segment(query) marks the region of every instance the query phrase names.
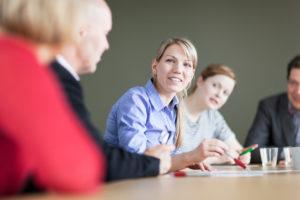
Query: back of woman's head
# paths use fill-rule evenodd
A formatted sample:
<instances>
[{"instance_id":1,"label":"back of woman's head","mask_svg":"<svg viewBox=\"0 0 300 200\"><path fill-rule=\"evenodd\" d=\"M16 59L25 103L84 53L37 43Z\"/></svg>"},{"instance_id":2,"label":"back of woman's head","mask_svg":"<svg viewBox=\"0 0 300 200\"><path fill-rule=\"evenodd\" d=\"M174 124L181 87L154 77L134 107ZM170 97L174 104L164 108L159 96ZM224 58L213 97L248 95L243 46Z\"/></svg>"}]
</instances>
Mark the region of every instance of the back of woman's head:
<instances>
[{"instance_id":1,"label":"back of woman's head","mask_svg":"<svg viewBox=\"0 0 300 200\"><path fill-rule=\"evenodd\" d=\"M193 66L194 70L197 66L198 59L197 52L196 48L195 47L190 40L189 40L185 38L172 38L162 41L157 51L156 60L156 61L160 61L160 60L162 57L167 48L172 45L175 44L179 45L184 51L187 57L192 61Z\"/></svg>"},{"instance_id":2,"label":"back of woman's head","mask_svg":"<svg viewBox=\"0 0 300 200\"><path fill-rule=\"evenodd\" d=\"M61 45L67 42L71 42L75 41L78 34L78 27L81 22L88 0L0 0L0 28L2 32L12 35L24 38L33 42L38 43L56 45Z\"/></svg>"},{"instance_id":3,"label":"back of woman's head","mask_svg":"<svg viewBox=\"0 0 300 200\"><path fill-rule=\"evenodd\" d=\"M208 78L217 75L223 75L228 77L236 81L236 76L233 70L227 66L222 64L210 64L203 70L202 71L200 75L204 81ZM195 85L190 89L189 94L193 94L197 87L197 84L193 84Z\"/></svg>"}]
</instances>

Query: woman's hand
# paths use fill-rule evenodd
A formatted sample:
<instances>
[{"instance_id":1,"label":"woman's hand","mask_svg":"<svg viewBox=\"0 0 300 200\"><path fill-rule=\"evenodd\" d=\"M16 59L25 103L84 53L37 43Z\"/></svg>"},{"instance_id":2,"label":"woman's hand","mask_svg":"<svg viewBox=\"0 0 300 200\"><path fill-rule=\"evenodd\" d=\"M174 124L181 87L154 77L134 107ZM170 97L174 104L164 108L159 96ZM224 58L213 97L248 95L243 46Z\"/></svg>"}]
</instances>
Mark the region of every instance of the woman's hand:
<instances>
[{"instance_id":1,"label":"woman's hand","mask_svg":"<svg viewBox=\"0 0 300 200\"><path fill-rule=\"evenodd\" d=\"M217 139L205 139L196 149L190 152L190 155L195 163L200 163L209 157L216 157L218 158L225 154L226 153L224 152L228 150L228 146L223 142ZM211 158L207 161L210 162ZM206 164L210 164L211 163L208 163Z\"/></svg>"},{"instance_id":2,"label":"woman's hand","mask_svg":"<svg viewBox=\"0 0 300 200\"><path fill-rule=\"evenodd\" d=\"M240 156L237 158L245 164L249 164L251 159L251 153L246 153L248 154L245 154L241 156Z\"/></svg>"}]
</instances>

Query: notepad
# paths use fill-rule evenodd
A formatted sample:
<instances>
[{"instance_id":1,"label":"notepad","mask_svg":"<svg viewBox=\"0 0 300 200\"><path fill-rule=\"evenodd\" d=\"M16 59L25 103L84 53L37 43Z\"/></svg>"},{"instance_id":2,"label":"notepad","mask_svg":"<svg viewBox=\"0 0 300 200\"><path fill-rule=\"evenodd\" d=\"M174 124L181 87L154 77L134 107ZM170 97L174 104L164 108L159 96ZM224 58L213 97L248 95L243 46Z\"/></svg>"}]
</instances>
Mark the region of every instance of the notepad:
<instances>
[{"instance_id":1,"label":"notepad","mask_svg":"<svg viewBox=\"0 0 300 200\"><path fill-rule=\"evenodd\" d=\"M219 171L205 172L198 170L194 170L196 171L183 171L175 173L173 174L176 176L186 176L205 177L252 177L263 176L265 173L261 171L250 171L246 170L242 171Z\"/></svg>"},{"instance_id":2,"label":"notepad","mask_svg":"<svg viewBox=\"0 0 300 200\"><path fill-rule=\"evenodd\" d=\"M237 170L232 171L228 170L224 171L225 170L221 170L206 172L204 172L200 170L191 170L175 172L174 175L177 176L188 176L211 177L253 177L262 176L267 174L278 173L284 173L295 172L295 170L288 169L284 169L278 170L279 169L275 170Z\"/></svg>"}]
</instances>

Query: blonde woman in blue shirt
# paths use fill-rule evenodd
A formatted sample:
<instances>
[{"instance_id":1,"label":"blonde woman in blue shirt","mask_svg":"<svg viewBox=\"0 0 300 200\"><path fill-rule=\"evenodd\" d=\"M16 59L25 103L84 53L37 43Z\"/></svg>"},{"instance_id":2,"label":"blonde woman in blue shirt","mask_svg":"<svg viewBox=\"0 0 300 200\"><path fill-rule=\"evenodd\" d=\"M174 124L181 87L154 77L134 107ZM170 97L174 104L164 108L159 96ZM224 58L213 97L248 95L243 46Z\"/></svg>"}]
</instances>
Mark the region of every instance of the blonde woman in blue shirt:
<instances>
[{"instance_id":1,"label":"blonde woman in blue shirt","mask_svg":"<svg viewBox=\"0 0 300 200\"><path fill-rule=\"evenodd\" d=\"M181 100L194 75L197 64L197 53L193 44L188 40L184 38L172 38L162 42L156 57L152 63L152 77L144 87L135 87L128 90L113 106L107 120L104 140L113 146L117 146L131 152L144 153L147 149L156 145L174 145L180 147L183 133L182 126L182 109ZM202 143L193 151L174 156L173 155L171 171L183 168L193 164L198 163L209 156L219 156L224 154L224 150L228 149L226 144L213 138Z\"/></svg>"},{"instance_id":2,"label":"blonde woman in blue shirt","mask_svg":"<svg viewBox=\"0 0 300 200\"><path fill-rule=\"evenodd\" d=\"M211 138L216 138L226 143L231 149L233 155L238 156L238 154L242 148L241 144L236 139L235 135L229 127L221 114L218 110L226 103L234 88L236 83L236 76L232 69L227 66L220 64L211 64L202 71L195 84L191 89L188 96L184 100L184 105L185 109L184 116L184 123L185 133L182 144L175 152L178 153L188 152L196 148L203 140ZM207 164L214 164L219 163L232 162L232 160L228 160L227 155L222 157L214 157L206 158L203 162ZM250 162L250 154L246 154L245 156L241 156L240 160L247 164Z\"/></svg>"}]
</instances>

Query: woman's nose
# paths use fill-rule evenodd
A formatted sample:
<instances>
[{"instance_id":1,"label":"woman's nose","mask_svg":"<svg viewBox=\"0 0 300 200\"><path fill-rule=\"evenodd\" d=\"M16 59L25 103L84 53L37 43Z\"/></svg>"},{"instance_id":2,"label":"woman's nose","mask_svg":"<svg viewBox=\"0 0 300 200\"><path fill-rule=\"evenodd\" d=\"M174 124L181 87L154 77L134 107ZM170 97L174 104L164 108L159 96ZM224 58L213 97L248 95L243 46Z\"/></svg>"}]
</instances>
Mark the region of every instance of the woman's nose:
<instances>
[{"instance_id":1,"label":"woman's nose","mask_svg":"<svg viewBox=\"0 0 300 200\"><path fill-rule=\"evenodd\" d=\"M216 97L220 98L221 96L221 90L218 90L215 95Z\"/></svg>"}]
</instances>

